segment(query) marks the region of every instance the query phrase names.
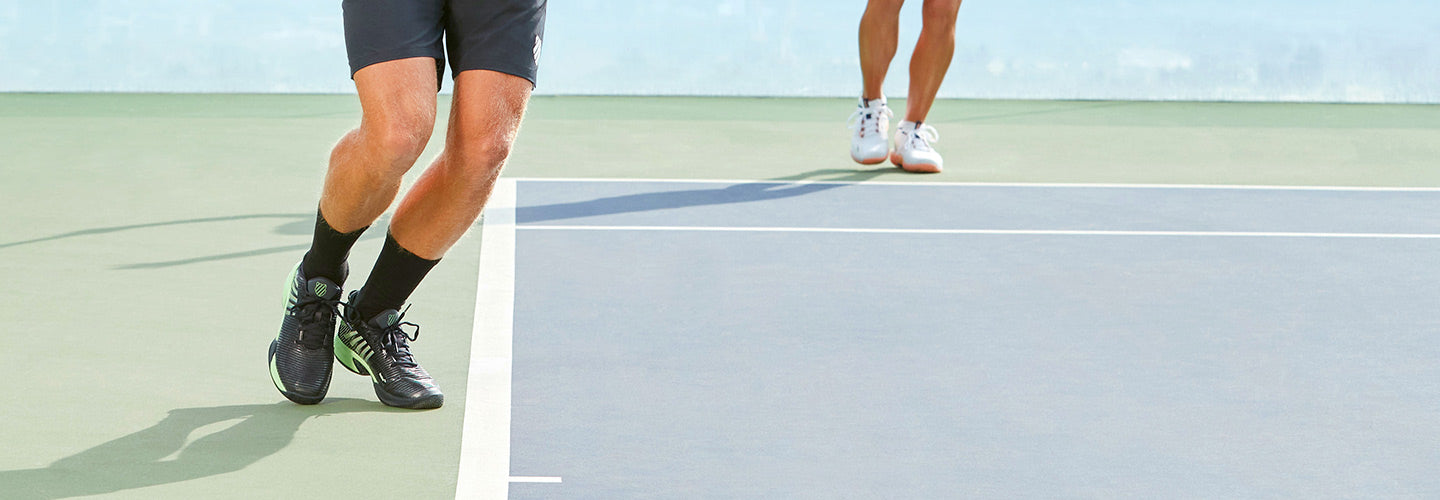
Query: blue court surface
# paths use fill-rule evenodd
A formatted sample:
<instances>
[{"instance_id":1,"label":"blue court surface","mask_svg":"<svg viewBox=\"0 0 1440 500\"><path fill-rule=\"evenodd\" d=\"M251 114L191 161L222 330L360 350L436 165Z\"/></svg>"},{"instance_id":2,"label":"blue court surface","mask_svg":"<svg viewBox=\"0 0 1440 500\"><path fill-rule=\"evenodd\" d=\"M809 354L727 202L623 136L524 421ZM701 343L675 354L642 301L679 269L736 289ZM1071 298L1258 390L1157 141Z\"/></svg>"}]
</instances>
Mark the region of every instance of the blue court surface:
<instances>
[{"instance_id":1,"label":"blue court surface","mask_svg":"<svg viewBox=\"0 0 1440 500\"><path fill-rule=\"evenodd\" d=\"M513 351L509 462L511 498L643 499L648 498L1191 498L1440 497L1440 326L1433 297L1440 296L1440 191L1425 189L542 180L514 181Z\"/></svg>"}]
</instances>

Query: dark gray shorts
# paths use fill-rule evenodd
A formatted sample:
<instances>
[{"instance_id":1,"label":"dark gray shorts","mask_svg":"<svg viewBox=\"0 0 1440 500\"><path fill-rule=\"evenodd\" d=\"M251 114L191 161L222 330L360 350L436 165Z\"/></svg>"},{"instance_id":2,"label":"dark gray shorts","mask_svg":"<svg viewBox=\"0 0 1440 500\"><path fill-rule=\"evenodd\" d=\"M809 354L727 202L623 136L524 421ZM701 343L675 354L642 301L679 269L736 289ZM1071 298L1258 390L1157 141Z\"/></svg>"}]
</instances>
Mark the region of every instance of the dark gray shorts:
<instances>
[{"instance_id":1,"label":"dark gray shorts","mask_svg":"<svg viewBox=\"0 0 1440 500\"><path fill-rule=\"evenodd\" d=\"M413 57L433 57L437 64L437 76L442 74L448 51L452 74L479 69L496 71L525 78L534 84L543 35L546 0L342 0L346 44L352 79L355 72L372 64Z\"/></svg>"}]
</instances>

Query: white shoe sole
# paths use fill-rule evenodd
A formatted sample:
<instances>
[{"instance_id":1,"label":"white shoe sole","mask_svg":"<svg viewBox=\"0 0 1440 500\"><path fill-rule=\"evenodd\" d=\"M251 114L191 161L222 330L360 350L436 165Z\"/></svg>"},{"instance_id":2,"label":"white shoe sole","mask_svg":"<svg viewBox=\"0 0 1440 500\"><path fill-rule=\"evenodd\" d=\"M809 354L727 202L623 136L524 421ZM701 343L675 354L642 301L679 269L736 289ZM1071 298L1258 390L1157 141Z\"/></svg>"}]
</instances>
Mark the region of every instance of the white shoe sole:
<instances>
[{"instance_id":1,"label":"white shoe sole","mask_svg":"<svg viewBox=\"0 0 1440 500\"><path fill-rule=\"evenodd\" d=\"M894 165L908 172L917 173L940 173L943 168L939 165L920 163L908 165L904 164L902 156L897 153L891 153L889 160Z\"/></svg>"}]
</instances>

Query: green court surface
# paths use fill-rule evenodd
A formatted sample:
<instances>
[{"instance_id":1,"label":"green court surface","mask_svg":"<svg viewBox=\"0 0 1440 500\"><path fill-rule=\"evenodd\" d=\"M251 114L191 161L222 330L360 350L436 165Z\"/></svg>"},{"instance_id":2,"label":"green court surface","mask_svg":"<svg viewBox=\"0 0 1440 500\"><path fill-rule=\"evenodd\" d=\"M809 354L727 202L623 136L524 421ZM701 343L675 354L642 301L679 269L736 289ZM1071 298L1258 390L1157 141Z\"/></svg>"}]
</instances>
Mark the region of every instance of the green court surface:
<instances>
[{"instance_id":1,"label":"green court surface","mask_svg":"<svg viewBox=\"0 0 1440 500\"><path fill-rule=\"evenodd\" d=\"M7 380L0 392L0 498L59 498L90 495L124 498L382 497L453 498L457 482L480 244L479 230L462 240L416 292L410 318L424 326L414 352L448 394L445 408L423 412L395 411L378 404L366 379L338 371L326 403L306 408L288 403L270 386L264 352L279 322L282 282L309 242L317 195L330 145L359 120L354 96L0 94L0 295ZM1440 108L1433 106L1115 102L941 101L931 113L948 166L942 175L910 175L886 166L861 168L848 160L845 121L854 103L843 99L538 97L533 102L506 173L508 177L935 182L1440 187ZM372 230L352 252L350 285L362 284L384 233ZM421 163L435 157L443 134L437 133Z\"/></svg>"}]
</instances>

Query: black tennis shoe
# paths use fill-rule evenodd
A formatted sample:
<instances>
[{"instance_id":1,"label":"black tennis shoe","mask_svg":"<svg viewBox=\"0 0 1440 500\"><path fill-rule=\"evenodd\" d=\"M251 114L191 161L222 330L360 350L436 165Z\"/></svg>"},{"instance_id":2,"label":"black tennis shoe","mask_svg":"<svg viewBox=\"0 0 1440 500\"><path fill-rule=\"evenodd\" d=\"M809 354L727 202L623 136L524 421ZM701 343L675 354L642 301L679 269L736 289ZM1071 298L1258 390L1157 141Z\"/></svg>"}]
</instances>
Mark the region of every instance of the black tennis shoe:
<instances>
[{"instance_id":1,"label":"black tennis shoe","mask_svg":"<svg viewBox=\"0 0 1440 500\"><path fill-rule=\"evenodd\" d=\"M428 373L416 363L410 351L409 342L418 339L419 327L413 323L403 322L404 313L393 309L383 311L368 320L360 318L356 307L359 291L350 293L349 304L340 323L334 348L335 358L350 371L371 377L375 393L382 403L390 406L413 409L425 409L438 408L443 404L444 396ZM404 331L405 326L414 327L413 332Z\"/></svg>"},{"instance_id":2,"label":"black tennis shoe","mask_svg":"<svg viewBox=\"0 0 1440 500\"><path fill-rule=\"evenodd\" d=\"M333 371L332 360L333 340L340 303L341 288L329 279L319 277L307 279L298 264L290 275L287 285L285 312L278 336L271 342L269 350L269 372L275 386L287 399L300 404L316 404L326 396Z\"/></svg>"}]
</instances>

